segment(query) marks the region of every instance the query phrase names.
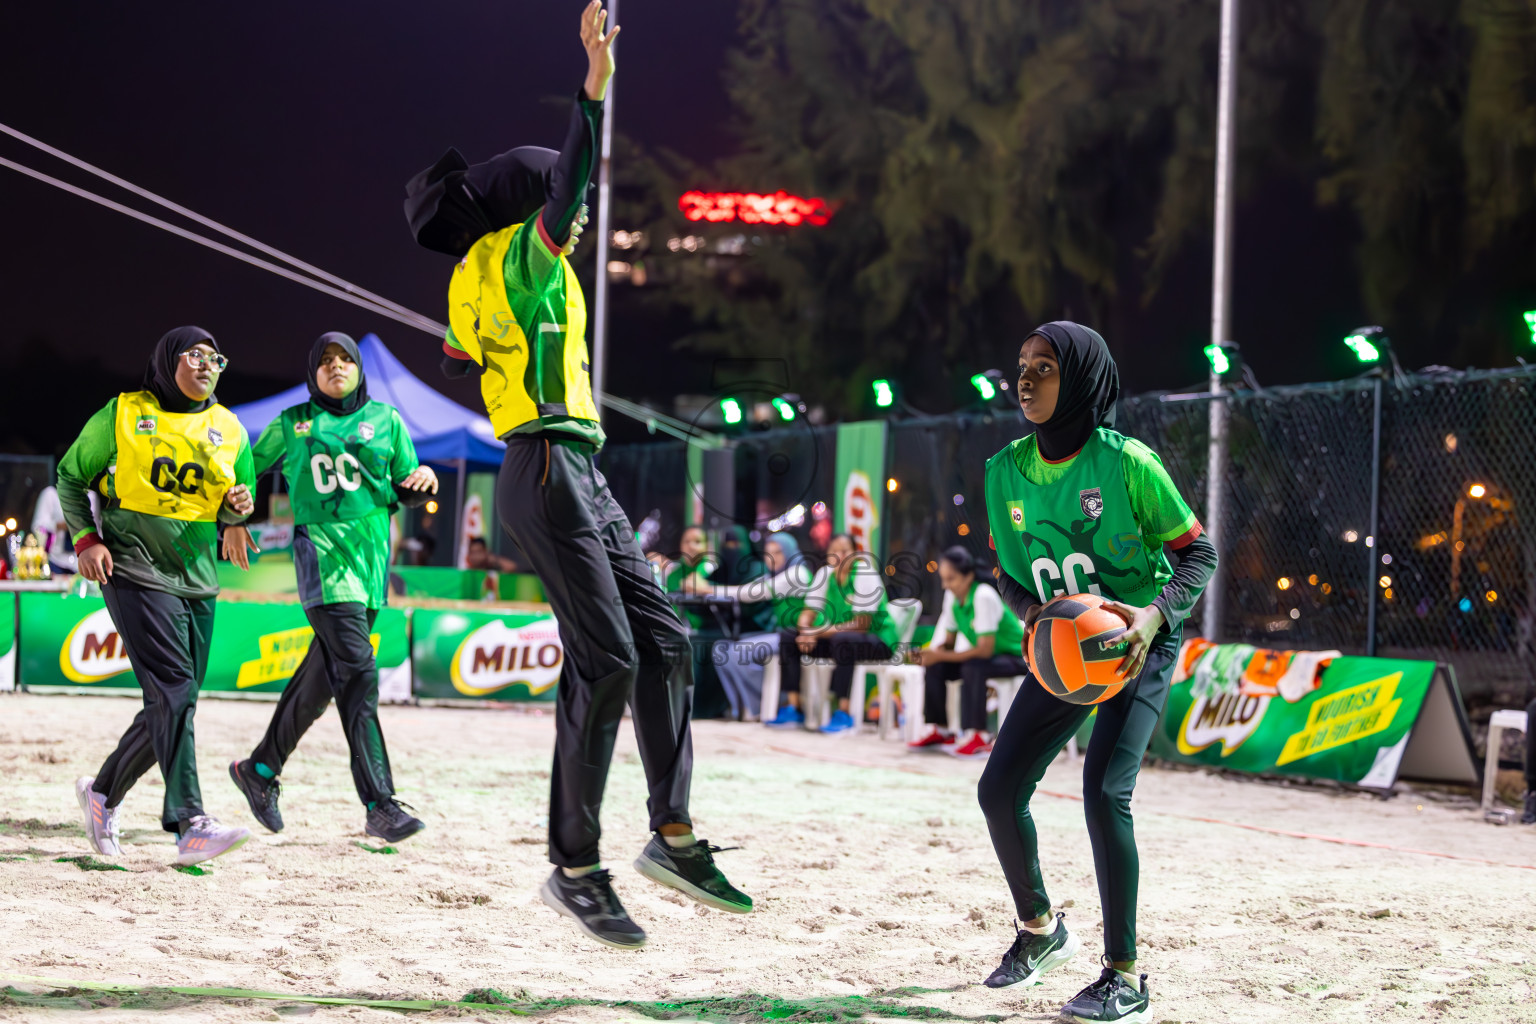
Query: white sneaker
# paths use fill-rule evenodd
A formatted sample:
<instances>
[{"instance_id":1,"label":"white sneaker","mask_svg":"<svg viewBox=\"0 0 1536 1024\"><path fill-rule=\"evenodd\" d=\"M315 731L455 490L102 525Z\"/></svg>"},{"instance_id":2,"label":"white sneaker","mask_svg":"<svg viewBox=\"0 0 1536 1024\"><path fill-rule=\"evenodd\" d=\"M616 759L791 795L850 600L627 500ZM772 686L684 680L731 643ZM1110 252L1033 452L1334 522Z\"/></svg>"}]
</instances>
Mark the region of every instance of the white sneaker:
<instances>
[{"instance_id":1,"label":"white sneaker","mask_svg":"<svg viewBox=\"0 0 1536 1024\"><path fill-rule=\"evenodd\" d=\"M106 797L93 791L94 777L80 777L75 784L77 798L83 813L85 831L92 850L101 856L114 857L121 855L118 816L119 808L106 808Z\"/></svg>"},{"instance_id":2,"label":"white sneaker","mask_svg":"<svg viewBox=\"0 0 1536 1024\"><path fill-rule=\"evenodd\" d=\"M181 866L188 866L214 858L238 847L247 841L252 835L247 828L221 825L215 818L205 815L200 815L191 819L190 828L177 839L178 854L175 863Z\"/></svg>"}]
</instances>

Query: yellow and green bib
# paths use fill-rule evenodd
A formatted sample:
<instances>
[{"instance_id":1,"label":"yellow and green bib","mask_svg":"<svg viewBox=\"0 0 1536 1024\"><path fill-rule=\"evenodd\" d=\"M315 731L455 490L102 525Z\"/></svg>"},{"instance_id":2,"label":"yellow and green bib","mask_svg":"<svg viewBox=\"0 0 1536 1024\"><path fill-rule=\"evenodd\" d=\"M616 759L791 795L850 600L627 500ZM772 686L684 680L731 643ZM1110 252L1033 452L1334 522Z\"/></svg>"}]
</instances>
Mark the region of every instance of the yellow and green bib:
<instances>
[{"instance_id":1,"label":"yellow and green bib","mask_svg":"<svg viewBox=\"0 0 1536 1024\"><path fill-rule=\"evenodd\" d=\"M226 491L235 483L235 464L242 445L242 428L236 417L222 405L215 404L199 412L182 414L166 412L148 390L119 395L115 427L117 455L112 487L123 509L184 521L215 521Z\"/></svg>"}]
</instances>

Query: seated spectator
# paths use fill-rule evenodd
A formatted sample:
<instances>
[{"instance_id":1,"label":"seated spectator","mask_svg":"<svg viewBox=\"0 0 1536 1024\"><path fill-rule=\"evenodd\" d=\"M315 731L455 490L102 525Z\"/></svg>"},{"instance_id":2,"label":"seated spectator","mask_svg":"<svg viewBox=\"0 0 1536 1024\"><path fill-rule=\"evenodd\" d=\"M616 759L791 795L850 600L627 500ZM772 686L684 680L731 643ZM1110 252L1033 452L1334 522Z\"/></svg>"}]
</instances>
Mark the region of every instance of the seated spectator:
<instances>
[{"instance_id":1,"label":"seated spectator","mask_svg":"<svg viewBox=\"0 0 1536 1024\"><path fill-rule=\"evenodd\" d=\"M472 537L467 544L465 563L467 569L514 573L519 571L519 565L513 560L490 550L484 538Z\"/></svg>"},{"instance_id":2,"label":"seated spectator","mask_svg":"<svg viewBox=\"0 0 1536 1024\"><path fill-rule=\"evenodd\" d=\"M779 626L798 623L807 595L819 578L805 560L794 537L787 533L769 534L763 547L768 574L739 585L726 585L713 588L715 595L748 603L771 603L774 625ZM764 665L779 649L780 631L743 634L739 640L722 639L715 642L712 660L733 714L742 721L756 721L761 703ZM708 584L695 577L687 582L690 592L710 592Z\"/></svg>"},{"instance_id":3,"label":"seated spectator","mask_svg":"<svg viewBox=\"0 0 1536 1024\"><path fill-rule=\"evenodd\" d=\"M833 661L831 686L837 705L822 733L833 734L851 731L863 716L863 708L857 709L858 719L849 705L855 664L892 661L897 643L895 628L887 612L887 594L879 571L869 554L858 552L851 536L837 533L828 544L828 564L808 594L796 628L781 631L779 642L782 692L786 695L786 705L769 725L787 727L802 725L805 717L800 706L801 655Z\"/></svg>"},{"instance_id":4,"label":"seated spectator","mask_svg":"<svg viewBox=\"0 0 1536 1024\"><path fill-rule=\"evenodd\" d=\"M691 577L706 578L719 567L719 561L707 551L707 542L705 532L701 526L691 526L684 531L680 541L680 551L677 561L655 553L649 557L661 567L661 588L668 593L684 592L684 581Z\"/></svg>"},{"instance_id":5,"label":"seated spectator","mask_svg":"<svg viewBox=\"0 0 1536 1024\"><path fill-rule=\"evenodd\" d=\"M937 748L960 757L983 757L991 752L991 737L986 731L986 680L1027 674L1029 670L1022 653L1024 631L1019 619L1008 610L994 587L977 579L974 561L967 549L955 545L943 552L938 567L945 594L932 645L911 653L911 660L925 667L924 714L928 731L909 745L914 749ZM961 735L947 732L947 681L961 680ZM963 635L970 645L966 651L956 651L957 638Z\"/></svg>"}]
</instances>

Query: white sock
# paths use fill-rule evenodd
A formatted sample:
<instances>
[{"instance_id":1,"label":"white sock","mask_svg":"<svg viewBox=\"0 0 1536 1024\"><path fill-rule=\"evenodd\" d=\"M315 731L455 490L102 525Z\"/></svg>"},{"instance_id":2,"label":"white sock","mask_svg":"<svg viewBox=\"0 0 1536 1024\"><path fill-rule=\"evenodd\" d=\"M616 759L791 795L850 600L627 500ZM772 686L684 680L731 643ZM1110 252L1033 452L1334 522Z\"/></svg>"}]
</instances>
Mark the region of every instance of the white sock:
<instances>
[{"instance_id":1,"label":"white sock","mask_svg":"<svg viewBox=\"0 0 1536 1024\"><path fill-rule=\"evenodd\" d=\"M681 835L676 836L660 835L667 846L674 848L684 848L695 845L698 841L692 830Z\"/></svg>"},{"instance_id":2,"label":"white sock","mask_svg":"<svg viewBox=\"0 0 1536 1024\"><path fill-rule=\"evenodd\" d=\"M1054 933L1059 924L1059 919L1053 915L1046 924L1039 926L1035 926L1027 924L1022 925L1023 930L1038 935L1049 935Z\"/></svg>"},{"instance_id":3,"label":"white sock","mask_svg":"<svg viewBox=\"0 0 1536 1024\"><path fill-rule=\"evenodd\" d=\"M1117 969L1116 972L1132 989L1138 992L1140 991L1140 979L1138 974L1134 973L1128 973Z\"/></svg>"},{"instance_id":4,"label":"white sock","mask_svg":"<svg viewBox=\"0 0 1536 1024\"><path fill-rule=\"evenodd\" d=\"M601 870L601 863L592 866L577 868L570 868L562 867L561 869L566 878L578 878Z\"/></svg>"}]
</instances>

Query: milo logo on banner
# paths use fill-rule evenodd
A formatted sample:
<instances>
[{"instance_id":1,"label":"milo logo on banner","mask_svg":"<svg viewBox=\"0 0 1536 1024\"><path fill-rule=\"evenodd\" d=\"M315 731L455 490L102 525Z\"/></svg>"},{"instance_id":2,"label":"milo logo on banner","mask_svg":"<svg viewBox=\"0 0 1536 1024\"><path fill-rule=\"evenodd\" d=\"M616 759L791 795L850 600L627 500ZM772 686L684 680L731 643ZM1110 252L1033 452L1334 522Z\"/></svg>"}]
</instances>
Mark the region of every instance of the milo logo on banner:
<instances>
[{"instance_id":1,"label":"milo logo on banner","mask_svg":"<svg viewBox=\"0 0 1536 1024\"><path fill-rule=\"evenodd\" d=\"M1176 739L1178 751L1188 757L1218 742L1222 743L1221 756L1228 757L1258 730L1271 698L1267 696L1256 696L1234 691L1209 694L1193 702L1183 720Z\"/></svg>"},{"instance_id":2,"label":"milo logo on banner","mask_svg":"<svg viewBox=\"0 0 1536 1024\"><path fill-rule=\"evenodd\" d=\"M84 684L96 683L131 670L125 646L107 609L101 608L88 615L74 626L61 646L59 656L59 667L63 675L72 682Z\"/></svg>"},{"instance_id":3,"label":"milo logo on banner","mask_svg":"<svg viewBox=\"0 0 1536 1024\"><path fill-rule=\"evenodd\" d=\"M848 474L843 496L843 509L846 531L854 541L857 550L866 551L871 549L870 541L876 522L874 494L869 476L864 471L854 470Z\"/></svg>"},{"instance_id":4,"label":"milo logo on banner","mask_svg":"<svg viewBox=\"0 0 1536 1024\"><path fill-rule=\"evenodd\" d=\"M450 663L450 675L454 689L463 695L474 697L484 696L517 684L525 685L531 697L545 692L557 683L563 661L563 649L555 619L545 618L516 628L508 627L501 619L490 622L472 631L459 645Z\"/></svg>"}]
</instances>

